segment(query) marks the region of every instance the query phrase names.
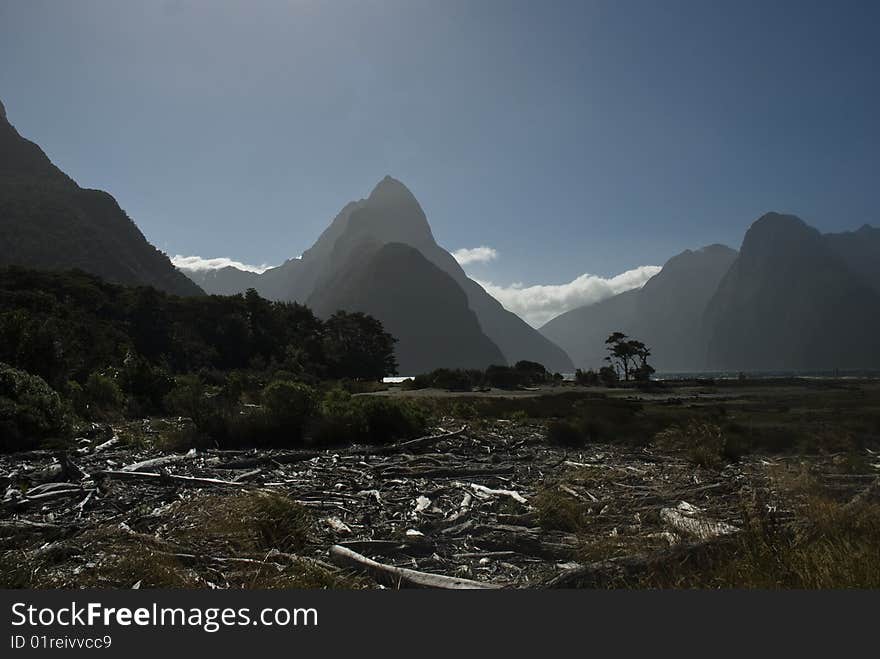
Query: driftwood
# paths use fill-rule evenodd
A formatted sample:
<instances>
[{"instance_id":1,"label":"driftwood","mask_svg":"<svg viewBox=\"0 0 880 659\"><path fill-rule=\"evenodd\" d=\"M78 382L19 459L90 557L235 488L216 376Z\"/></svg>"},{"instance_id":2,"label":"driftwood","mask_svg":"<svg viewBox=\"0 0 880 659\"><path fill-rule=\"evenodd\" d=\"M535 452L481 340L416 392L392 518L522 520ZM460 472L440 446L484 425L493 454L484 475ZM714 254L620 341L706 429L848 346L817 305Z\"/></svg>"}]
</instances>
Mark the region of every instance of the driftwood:
<instances>
[{"instance_id":1,"label":"driftwood","mask_svg":"<svg viewBox=\"0 0 880 659\"><path fill-rule=\"evenodd\" d=\"M226 520L224 497L230 497L229 513L237 513L240 493L269 491L308 508L309 538L297 561L312 560L334 546L334 562L368 572L386 584L442 588L575 586L596 587L667 583L663 577L685 563L691 570L739 546L731 527L741 518L742 488L768 488L765 462L741 461L720 472L696 469L680 459L648 454L633 447L595 444L574 451L544 444L540 424L497 422L465 432L463 428L390 445L297 449L203 450L188 454L163 454L159 444L129 443L126 426L104 427L91 436L92 447L75 456L76 466L58 450L0 455L0 550L23 550L34 567L50 560L52 570L39 572L68 587L79 585L85 570L124 547L117 536L99 531L130 528L134 545L170 553L201 586L224 587L247 584L263 565L271 573L286 559L260 551L241 553L204 524L205 515L216 516L220 529ZM876 473L828 478L838 500L860 502L877 496ZM544 493L558 493L577 515L578 537L547 524ZM794 513L799 502L771 490L767 502L775 505L777 520ZM617 557L581 565L570 563L582 545L596 558ZM260 521L234 516L227 521L246 526ZM121 442L95 452L115 434ZM131 428L140 437L144 427L140 421ZM817 469L834 467L822 457ZM682 507L682 500L701 507ZM205 529L191 536L186 529Z\"/></svg>"},{"instance_id":2,"label":"driftwood","mask_svg":"<svg viewBox=\"0 0 880 659\"><path fill-rule=\"evenodd\" d=\"M153 458L128 465L122 468L121 471L130 472L137 472L145 469L172 464L196 458L197 456L195 449L192 449L184 454L175 454Z\"/></svg>"},{"instance_id":3,"label":"driftwood","mask_svg":"<svg viewBox=\"0 0 880 659\"><path fill-rule=\"evenodd\" d=\"M93 473L93 479L146 480L161 483L170 483L197 487L212 486L238 488L242 489L254 487L251 484L212 478L205 478L147 472L115 470L106 470Z\"/></svg>"},{"instance_id":4,"label":"driftwood","mask_svg":"<svg viewBox=\"0 0 880 659\"><path fill-rule=\"evenodd\" d=\"M382 446L376 446L358 447L333 451L336 456L344 457L374 455L378 456L409 452L429 446L441 441L450 439L460 436L468 428L464 424L459 430L431 435L393 444ZM282 465L300 462L327 455L328 450L298 450L283 453L255 458L245 458L218 463L218 468L229 469L249 469L268 466L273 464Z\"/></svg>"},{"instance_id":5,"label":"driftwood","mask_svg":"<svg viewBox=\"0 0 880 659\"><path fill-rule=\"evenodd\" d=\"M80 449L81 452L89 453L87 452L97 453L112 447L119 443L121 441L119 436L115 433L110 439L96 446L92 449Z\"/></svg>"},{"instance_id":6,"label":"driftwood","mask_svg":"<svg viewBox=\"0 0 880 659\"><path fill-rule=\"evenodd\" d=\"M682 501L676 508L663 508L660 512L660 518L678 533L702 540L708 540L718 536L739 532L738 528L729 524L708 519L700 510Z\"/></svg>"},{"instance_id":7,"label":"driftwood","mask_svg":"<svg viewBox=\"0 0 880 659\"><path fill-rule=\"evenodd\" d=\"M470 589L496 589L504 587L497 584L423 572L407 568L396 567L380 563L342 546L335 545L330 548L330 556L333 563L342 567L352 567L368 572L375 578L395 586L408 585L416 587L457 590Z\"/></svg>"},{"instance_id":8,"label":"driftwood","mask_svg":"<svg viewBox=\"0 0 880 659\"><path fill-rule=\"evenodd\" d=\"M456 484L465 487L469 487L474 490L478 497L507 496L522 504L527 504L527 499L517 492L512 490L496 489L491 488L478 484L472 484L458 483Z\"/></svg>"},{"instance_id":9,"label":"driftwood","mask_svg":"<svg viewBox=\"0 0 880 659\"><path fill-rule=\"evenodd\" d=\"M515 473L512 465L504 466L485 468L450 467L444 468L389 468L381 472L380 477L385 478L393 477L424 478L456 478L482 476L490 476L509 475Z\"/></svg>"}]
</instances>

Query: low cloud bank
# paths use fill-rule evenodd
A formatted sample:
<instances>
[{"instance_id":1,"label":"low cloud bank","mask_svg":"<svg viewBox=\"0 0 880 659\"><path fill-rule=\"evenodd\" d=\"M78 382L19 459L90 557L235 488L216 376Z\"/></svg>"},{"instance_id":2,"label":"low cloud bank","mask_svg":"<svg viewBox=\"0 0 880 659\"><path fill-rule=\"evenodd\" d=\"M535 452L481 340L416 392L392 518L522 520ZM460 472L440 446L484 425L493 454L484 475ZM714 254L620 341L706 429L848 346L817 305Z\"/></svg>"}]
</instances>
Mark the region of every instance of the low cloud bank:
<instances>
[{"instance_id":1,"label":"low cloud bank","mask_svg":"<svg viewBox=\"0 0 880 659\"><path fill-rule=\"evenodd\" d=\"M487 262L492 261L498 258L498 252L494 248L486 246L481 246L474 248L463 248L452 252L452 255L461 266L469 264Z\"/></svg>"},{"instance_id":2,"label":"low cloud bank","mask_svg":"<svg viewBox=\"0 0 880 659\"><path fill-rule=\"evenodd\" d=\"M210 258L206 259L199 256L190 256L176 255L170 259L173 265L179 268L187 270L199 271L219 269L226 267L233 267L245 271L257 273L262 273L274 266L263 264L258 266L247 264L225 257Z\"/></svg>"},{"instance_id":3,"label":"low cloud bank","mask_svg":"<svg viewBox=\"0 0 880 659\"><path fill-rule=\"evenodd\" d=\"M647 281L661 270L661 266L641 266L610 278L606 278L589 274L583 274L569 283L557 285L539 285L525 286L520 283L515 283L509 286L502 286L486 281L475 280L507 309L523 318L527 323L537 328L558 315L572 309L597 302L625 291L643 286Z\"/></svg>"}]
</instances>

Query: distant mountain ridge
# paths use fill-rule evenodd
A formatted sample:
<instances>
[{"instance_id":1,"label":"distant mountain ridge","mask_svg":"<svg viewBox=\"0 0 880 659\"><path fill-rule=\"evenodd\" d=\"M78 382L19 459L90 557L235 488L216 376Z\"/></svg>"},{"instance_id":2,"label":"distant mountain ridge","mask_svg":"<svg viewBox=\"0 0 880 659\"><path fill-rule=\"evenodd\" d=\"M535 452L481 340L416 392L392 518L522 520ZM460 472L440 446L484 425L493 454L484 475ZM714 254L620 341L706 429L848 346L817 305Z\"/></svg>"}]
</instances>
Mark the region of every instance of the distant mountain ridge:
<instances>
[{"instance_id":1,"label":"distant mountain ridge","mask_svg":"<svg viewBox=\"0 0 880 659\"><path fill-rule=\"evenodd\" d=\"M746 234L738 257L720 283L706 310L705 321L708 369L771 370L822 370L880 368L880 294L872 283L870 272L863 269L865 253L853 256L842 243L850 239L825 236L796 216L768 212L751 225ZM874 259L880 259L880 251L874 251ZM870 244L864 248L870 254Z\"/></svg>"},{"instance_id":2,"label":"distant mountain ridge","mask_svg":"<svg viewBox=\"0 0 880 659\"><path fill-rule=\"evenodd\" d=\"M854 231L824 234L824 239L834 251L847 265L853 272L861 276L880 293L880 229L866 224Z\"/></svg>"},{"instance_id":3,"label":"distant mountain ridge","mask_svg":"<svg viewBox=\"0 0 880 659\"><path fill-rule=\"evenodd\" d=\"M327 282L334 279L340 270L344 270L362 244L369 243L377 246L392 243L407 245L415 249L428 261L453 280L466 296L468 306L475 314L482 331L501 352L504 362L512 363L524 359L540 362L552 371L571 372L574 366L566 353L516 315L506 310L478 284L469 278L451 255L436 243L423 209L406 185L387 175L375 187L367 198L346 204L313 245L298 259L292 259L259 275L242 271L214 275L214 280L201 273L192 273L194 280L204 285L208 292L231 292L237 285L240 292L252 286L262 295L272 299L308 302L323 310L327 306L318 297L328 293ZM381 291L372 288L372 295L394 295L394 290ZM435 360L436 366L448 366ZM429 298L431 291L424 291ZM430 345L423 348L430 352ZM349 299L345 295L335 297Z\"/></svg>"},{"instance_id":4,"label":"distant mountain ridge","mask_svg":"<svg viewBox=\"0 0 880 659\"><path fill-rule=\"evenodd\" d=\"M642 288L630 290L598 302L571 310L556 317L541 327L541 332L560 345L571 355L578 367L597 369L605 364L604 359L607 355L605 340L612 332L621 331L643 341L653 349L652 363L658 370L681 371L702 370L705 360L704 351L700 344L703 313L719 282L735 259L738 252L726 246L715 244L693 251L687 250L668 260L659 273L647 281Z\"/></svg>"},{"instance_id":5,"label":"distant mountain ridge","mask_svg":"<svg viewBox=\"0 0 880 659\"><path fill-rule=\"evenodd\" d=\"M767 213L750 225L739 252L716 244L695 252L687 251L669 260L658 274L641 287L562 314L545 324L540 330L570 353L579 367L601 367L606 354L604 340L612 331L621 331L647 343L653 350L652 364L660 371L798 371L851 370L880 368L880 230L866 225L856 231L822 234L793 215Z\"/></svg>"},{"instance_id":6,"label":"distant mountain ridge","mask_svg":"<svg viewBox=\"0 0 880 659\"><path fill-rule=\"evenodd\" d=\"M172 294L183 295L202 295L202 290L173 266L167 256L151 245L110 194L102 191L82 188L52 163L39 146L21 137L7 119L5 107L0 102L0 266L15 265L39 269L60 270L77 268L117 283L132 285L150 285Z\"/></svg>"}]
</instances>

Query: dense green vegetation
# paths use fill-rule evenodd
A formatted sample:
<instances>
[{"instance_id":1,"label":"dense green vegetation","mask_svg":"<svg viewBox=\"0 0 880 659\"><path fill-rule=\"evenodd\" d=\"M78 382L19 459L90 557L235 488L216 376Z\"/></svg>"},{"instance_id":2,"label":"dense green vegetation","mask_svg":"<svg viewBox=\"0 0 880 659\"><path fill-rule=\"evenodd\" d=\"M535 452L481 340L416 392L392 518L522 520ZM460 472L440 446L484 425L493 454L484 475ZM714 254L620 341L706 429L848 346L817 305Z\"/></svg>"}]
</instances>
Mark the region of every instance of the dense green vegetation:
<instances>
[{"instance_id":1,"label":"dense green vegetation","mask_svg":"<svg viewBox=\"0 0 880 659\"><path fill-rule=\"evenodd\" d=\"M43 379L0 363L0 450L16 450L25 449L42 440L67 437L70 427L70 420L66 407L57 393L51 389Z\"/></svg>"},{"instance_id":2,"label":"dense green vegetation","mask_svg":"<svg viewBox=\"0 0 880 659\"><path fill-rule=\"evenodd\" d=\"M355 390L395 372L394 339L377 320L364 314L339 312L322 322L304 305L266 301L253 291L233 296L175 297L148 287L130 288L111 284L84 272L38 272L15 268L0 269L0 358L3 380L0 390L0 450L31 449L47 438L66 438L73 415L85 420L106 420L173 413L193 418L200 440L220 445L290 444L304 440L314 430L325 441L343 441L338 428L346 428L352 438L409 436L425 425L404 404L355 402L322 407L324 392L336 382ZM330 409L343 415L344 421L326 421Z\"/></svg>"},{"instance_id":3,"label":"dense green vegetation","mask_svg":"<svg viewBox=\"0 0 880 659\"><path fill-rule=\"evenodd\" d=\"M562 375L549 373L543 365L535 362L521 360L513 366L493 365L484 370L474 369L437 369L429 373L419 375L404 384L407 389L437 388L452 391L471 391L475 389L486 389L490 388L511 389L557 383L562 381Z\"/></svg>"},{"instance_id":4,"label":"dense green vegetation","mask_svg":"<svg viewBox=\"0 0 880 659\"><path fill-rule=\"evenodd\" d=\"M339 312L323 323L305 305L267 301L251 290L246 295L181 298L146 287L129 288L110 284L84 272L36 272L10 267L0 271L0 361L38 375L60 390L69 379L83 384L91 374L109 368L143 370L142 361L170 374L246 369L268 372L283 370L314 382L325 377L378 379L397 370L393 355L393 338L383 330L379 322L365 315Z\"/></svg>"}]
</instances>

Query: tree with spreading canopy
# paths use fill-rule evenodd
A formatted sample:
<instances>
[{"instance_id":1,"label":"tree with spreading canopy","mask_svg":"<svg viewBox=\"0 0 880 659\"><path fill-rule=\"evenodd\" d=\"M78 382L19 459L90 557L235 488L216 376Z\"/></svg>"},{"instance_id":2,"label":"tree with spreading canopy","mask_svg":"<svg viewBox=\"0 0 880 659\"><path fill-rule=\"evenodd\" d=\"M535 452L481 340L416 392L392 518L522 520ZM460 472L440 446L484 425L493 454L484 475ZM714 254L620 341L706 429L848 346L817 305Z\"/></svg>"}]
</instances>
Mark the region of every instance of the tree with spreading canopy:
<instances>
[{"instance_id":1,"label":"tree with spreading canopy","mask_svg":"<svg viewBox=\"0 0 880 659\"><path fill-rule=\"evenodd\" d=\"M618 374L623 374L623 380L628 381L632 378L639 381L648 380L655 370L648 362L651 352L650 348L640 341L631 338L619 331L611 334L605 341L609 355L606 359L614 368Z\"/></svg>"}]
</instances>

